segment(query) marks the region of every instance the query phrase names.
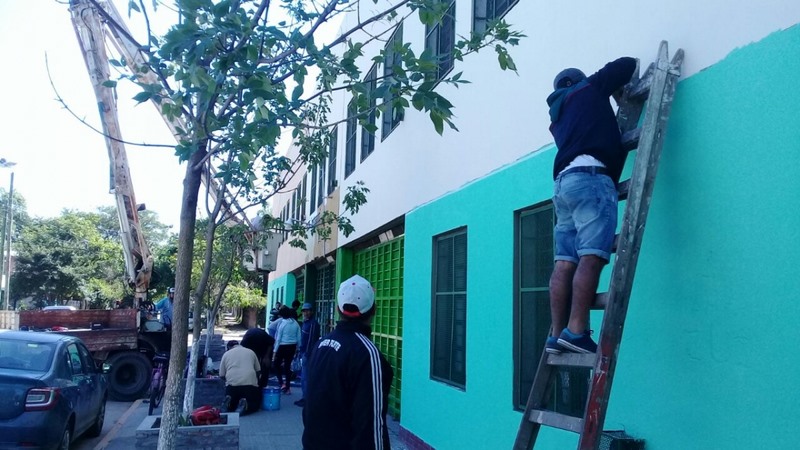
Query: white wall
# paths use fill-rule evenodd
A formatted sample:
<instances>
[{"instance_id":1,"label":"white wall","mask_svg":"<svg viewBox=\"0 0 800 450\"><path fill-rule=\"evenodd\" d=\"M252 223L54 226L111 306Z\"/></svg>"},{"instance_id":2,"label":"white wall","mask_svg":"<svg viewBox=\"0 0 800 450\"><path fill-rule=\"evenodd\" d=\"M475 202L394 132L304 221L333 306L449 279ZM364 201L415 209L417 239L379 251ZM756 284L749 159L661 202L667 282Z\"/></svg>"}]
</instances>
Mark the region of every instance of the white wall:
<instances>
[{"instance_id":1,"label":"white wall","mask_svg":"<svg viewBox=\"0 0 800 450\"><path fill-rule=\"evenodd\" d=\"M436 198L552 142L548 129L546 97L551 91L552 77L562 68L572 66L582 68L588 75L619 55L639 57L645 66L654 59L660 40L669 40L671 52L680 47L687 51L683 72L685 78L720 60L735 48L760 39L774 31L792 26L800 21L800 0L774 0L759 2L697 1L679 0L670 2L640 1L576 1L567 7L562 3L525 0L515 5L505 19L528 37L511 50L520 74L500 71L493 49L486 49L461 63L457 62L453 73L462 72L472 83L457 90L445 85L440 92L454 103L458 132L446 129L443 138L437 135L426 115L407 109L406 118L382 144L378 135L375 150L346 180L342 180L344 160L344 124L339 129L339 180L342 189L362 179L370 190L367 203L353 220L357 232L349 237L340 236L340 246L353 241L419 205ZM404 24L404 40L411 41L418 55L422 50L424 29L415 14ZM471 29L472 1L457 0L457 35L467 35ZM332 110L343 115L348 97ZM373 10L378 9L370 2L364 2Z\"/></svg>"}]
</instances>

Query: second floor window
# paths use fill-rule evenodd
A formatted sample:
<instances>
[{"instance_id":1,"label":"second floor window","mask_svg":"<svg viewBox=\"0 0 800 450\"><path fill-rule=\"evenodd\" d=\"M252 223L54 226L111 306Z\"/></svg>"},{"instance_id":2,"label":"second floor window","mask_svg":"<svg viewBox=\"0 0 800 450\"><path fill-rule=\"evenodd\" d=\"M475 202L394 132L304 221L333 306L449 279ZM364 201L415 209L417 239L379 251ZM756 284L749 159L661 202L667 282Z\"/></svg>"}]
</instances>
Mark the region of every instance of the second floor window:
<instances>
[{"instance_id":1,"label":"second floor window","mask_svg":"<svg viewBox=\"0 0 800 450\"><path fill-rule=\"evenodd\" d=\"M348 115L346 123L345 170L344 176L347 177L354 171L356 162L356 146L357 124L357 108L354 102L351 101L348 107L347 112Z\"/></svg>"},{"instance_id":2,"label":"second floor window","mask_svg":"<svg viewBox=\"0 0 800 450\"><path fill-rule=\"evenodd\" d=\"M437 64L437 70L435 76L436 81L442 80L445 76L453 67L453 53L455 42L455 0L449 0L449 6L446 12L438 23L426 26L426 32L425 49L430 52L436 58Z\"/></svg>"},{"instance_id":3,"label":"second floor window","mask_svg":"<svg viewBox=\"0 0 800 450\"><path fill-rule=\"evenodd\" d=\"M473 31L477 33L485 31L489 21L500 18L515 5L517 4L518 0L474 0L473 23Z\"/></svg>"},{"instance_id":4,"label":"second floor window","mask_svg":"<svg viewBox=\"0 0 800 450\"><path fill-rule=\"evenodd\" d=\"M328 161L328 175L327 194L330 195L337 185L336 174L336 169L338 137L338 126L332 129L329 136Z\"/></svg>"},{"instance_id":5,"label":"second floor window","mask_svg":"<svg viewBox=\"0 0 800 450\"><path fill-rule=\"evenodd\" d=\"M369 98L369 110L366 115L366 125L362 127L361 152L361 161L363 161L375 150L375 133L376 115L375 111L376 101L374 94L376 88L377 66L375 64L367 74L364 80Z\"/></svg>"},{"instance_id":6,"label":"second floor window","mask_svg":"<svg viewBox=\"0 0 800 450\"><path fill-rule=\"evenodd\" d=\"M385 83L392 83L393 67L402 65L402 56L398 51L403 45L402 37L403 33L403 27L401 23L387 43L384 54L383 76L385 77ZM393 106L391 106L383 111L382 120L382 139L386 139L392 131L396 128L403 118L403 111ZM387 94L383 99L384 103L391 102L395 99L390 89Z\"/></svg>"}]
</instances>

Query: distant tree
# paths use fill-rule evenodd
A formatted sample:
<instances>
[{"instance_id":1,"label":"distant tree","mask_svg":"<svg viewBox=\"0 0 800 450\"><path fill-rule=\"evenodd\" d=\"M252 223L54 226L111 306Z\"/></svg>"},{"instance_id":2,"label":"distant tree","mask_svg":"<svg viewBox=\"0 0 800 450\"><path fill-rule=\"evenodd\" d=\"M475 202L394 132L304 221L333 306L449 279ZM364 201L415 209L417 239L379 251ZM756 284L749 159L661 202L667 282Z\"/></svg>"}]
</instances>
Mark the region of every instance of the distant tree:
<instances>
[{"instance_id":1,"label":"distant tree","mask_svg":"<svg viewBox=\"0 0 800 450\"><path fill-rule=\"evenodd\" d=\"M35 218L24 229L15 243L17 255L15 269L11 276L12 300L32 296L34 300L47 304L69 300L88 301L87 306L97 308L111 307L115 301L122 298L127 290L124 281L124 266L121 244L103 235L101 214L95 213L75 212L66 210L60 217L47 219Z\"/></svg>"}]
</instances>

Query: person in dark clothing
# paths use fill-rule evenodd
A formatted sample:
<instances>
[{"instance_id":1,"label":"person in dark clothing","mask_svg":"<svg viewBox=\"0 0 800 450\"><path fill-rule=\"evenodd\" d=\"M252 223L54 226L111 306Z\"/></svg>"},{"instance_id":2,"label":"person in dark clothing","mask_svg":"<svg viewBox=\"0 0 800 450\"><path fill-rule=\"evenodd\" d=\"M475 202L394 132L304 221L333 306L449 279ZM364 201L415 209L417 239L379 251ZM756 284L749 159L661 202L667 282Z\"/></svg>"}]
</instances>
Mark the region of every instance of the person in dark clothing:
<instances>
[{"instance_id":1,"label":"person in dark clothing","mask_svg":"<svg viewBox=\"0 0 800 450\"><path fill-rule=\"evenodd\" d=\"M320 334L320 326L318 322L314 317L313 305L309 303L305 303L302 308L303 320L301 327L301 340L298 349L301 359L303 368L307 365L308 360L315 343L319 340ZM297 406L304 406L305 402L305 397L307 390L307 374L302 372L301 379L301 384L303 397L293 403Z\"/></svg>"},{"instance_id":2,"label":"person in dark clothing","mask_svg":"<svg viewBox=\"0 0 800 450\"><path fill-rule=\"evenodd\" d=\"M304 430L302 440L304 450L368 450L391 449L386 419L389 391L393 376L392 367L370 339L371 329L370 324L376 309L373 289L369 282L357 274L340 285L337 297L338 307L341 318L333 332L325 336L314 345L305 372L308 376L307 387L308 393L303 411Z\"/></svg>"},{"instance_id":3,"label":"person in dark clothing","mask_svg":"<svg viewBox=\"0 0 800 450\"><path fill-rule=\"evenodd\" d=\"M600 273L609 260L617 223L617 195L616 188L626 157L610 96L618 97L633 75L637 63L634 58L623 57L609 63L588 78L579 69L571 68L561 71L554 80L554 92L547 98L551 121L550 129L558 149L554 162L553 175L555 184L553 199L557 221L554 229L555 245L555 265L550 281L550 301L552 321L551 336L546 340L545 350L551 354L566 351L582 353L595 353L597 348L588 329L589 308L596 293Z\"/></svg>"},{"instance_id":4,"label":"person in dark clothing","mask_svg":"<svg viewBox=\"0 0 800 450\"><path fill-rule=\"evenodd\" d=\"M248 330L244 335L241 342L242 346L251 350L255 353L260 362L261 368L258 383L260 388L266 387L269 377L274 348L275 339L268 334L266 330L256 327Z\"/></svg>"}]
</instances>

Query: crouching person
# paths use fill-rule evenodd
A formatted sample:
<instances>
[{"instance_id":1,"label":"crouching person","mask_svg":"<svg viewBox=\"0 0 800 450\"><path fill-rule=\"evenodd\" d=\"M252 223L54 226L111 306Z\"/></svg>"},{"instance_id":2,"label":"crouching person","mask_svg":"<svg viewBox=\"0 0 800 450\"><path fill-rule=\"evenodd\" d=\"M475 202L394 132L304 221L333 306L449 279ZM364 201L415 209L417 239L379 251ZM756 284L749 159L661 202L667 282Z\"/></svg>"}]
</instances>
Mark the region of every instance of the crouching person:
<instances>
[{"instance_id":1,"label":"crouching person","mask_svg":"<svg viewBox=\"0 0 800 450\"><path fill-rule=\"evenodd\" d=\"M240 345L235 340L229 343L229 350L224 353L220 363L219 375L225 382L225 390L226 396L222 406L223 411L230 412L236 411L241 415L246 415L258 411L261 404L261 391L258 385L258 380L260 369L260 363L255 353L251 350Z\"/></svg>"}]
</instances>

